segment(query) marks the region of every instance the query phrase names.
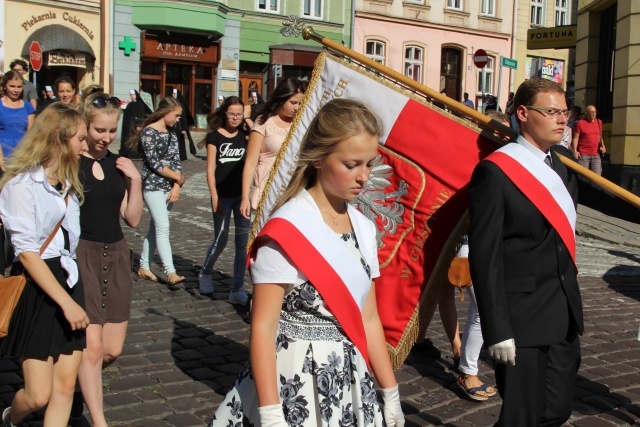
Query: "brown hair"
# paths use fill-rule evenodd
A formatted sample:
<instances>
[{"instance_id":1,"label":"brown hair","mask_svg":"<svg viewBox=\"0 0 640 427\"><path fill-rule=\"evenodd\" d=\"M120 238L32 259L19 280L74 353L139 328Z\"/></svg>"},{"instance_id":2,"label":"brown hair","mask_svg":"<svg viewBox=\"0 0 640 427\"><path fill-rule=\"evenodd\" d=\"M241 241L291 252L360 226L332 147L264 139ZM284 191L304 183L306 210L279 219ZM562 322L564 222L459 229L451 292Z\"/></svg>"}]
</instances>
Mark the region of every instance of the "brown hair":
<instances>
[{"instance_id":1,"label":"brown hair","mask_svg":"<svg viewBox=\"0 0 640 427\"><path fill-rule=\"evenodd\" d=\"M519 124L520 120L517 117L517 111L520 106L532 105L535 101L535 97L540 93L557 93L565 96L565 92L562 88L561 85L550 80L539 78L533 78L522 83L517 90L514 97L514 112Z\"/></svg>"},{"instance_id":2,"label":"brown hair","mask_svg":"<svg viewBox=\"0 0 640 427\"><path fill-rule=\"evenodd\" d=\"M381 119L364 103L351 99L336 98L328 102L320 109L310 125L301 143L296 164L296 168L287 187L272 209L271 214L293 197L304 188L309 188L315 184L317 176L317 172L313 162L324 159L334 152L339 143L355 135L365 133L378 136L383 132L383 125Z\"/></svg>"},{"instance_id":3,"label":"brown hair","mask_svg":"<svg viewBox=\"0 0 640 427\"><path fill-rule=\"evenodd\" d=\"M0 80L0 96L4 96L5 95L4 90L5 87L8 82L12 80L19 80L23 82L24 84L24 79L21 73L13 70L10 70L5 73Z\"/></svg>"},{"instance_id":4,"label":"brown hair","mask_svg":"<svg viewBox=\"0 0 640 427\"><path fill-rule=\"evenodd\" d=\"M140 142L140 136L145 127L160 120L177 108L183 108L179 101L171 96L162 99L159 104L157 109L151 114L146 117L140 128L130 139L127 144L131 149L141 153Z\"/></svg>"}]
</instances>

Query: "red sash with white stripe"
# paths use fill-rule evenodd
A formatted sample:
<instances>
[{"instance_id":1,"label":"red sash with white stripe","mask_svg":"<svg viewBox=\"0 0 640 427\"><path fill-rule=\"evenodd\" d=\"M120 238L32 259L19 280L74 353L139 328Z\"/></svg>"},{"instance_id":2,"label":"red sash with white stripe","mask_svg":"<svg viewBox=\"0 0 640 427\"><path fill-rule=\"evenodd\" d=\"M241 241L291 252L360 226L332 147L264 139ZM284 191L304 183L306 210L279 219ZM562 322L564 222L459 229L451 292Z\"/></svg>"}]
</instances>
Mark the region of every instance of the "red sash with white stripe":
<instances>
[{"instance_id":1,"label":"red sash with white stripe","mask_svg":"<svg viewBox=\"0 0 640 427\"><path fill-rule=\"evenodd\" d=\"M496 164L522 193L531 201L557 232L566 246L577 269L576 258L576 249L575 228L576 214L575 207L566 187L558 175L525 148L517 144L513 143L505 146L485 158ZM560 161L557 157L554 161Z\"/></svg>"},{"instance_id":2,"label":"red sash with white stripe","mask_svg":"<svg viewBox=\"0 0 640 427\"><path fill-rule=\"evenodd\" d=\"M342 279L326 259L297 227L285 218L276 217L269 220L256 238L250 249L249 258L254 260L261 240L268 237L276 241L293 263L305 275L318 291L347 336L359 350L368 366L369 361L366 336L360 308Z\"/></svg>"}]
</instances>

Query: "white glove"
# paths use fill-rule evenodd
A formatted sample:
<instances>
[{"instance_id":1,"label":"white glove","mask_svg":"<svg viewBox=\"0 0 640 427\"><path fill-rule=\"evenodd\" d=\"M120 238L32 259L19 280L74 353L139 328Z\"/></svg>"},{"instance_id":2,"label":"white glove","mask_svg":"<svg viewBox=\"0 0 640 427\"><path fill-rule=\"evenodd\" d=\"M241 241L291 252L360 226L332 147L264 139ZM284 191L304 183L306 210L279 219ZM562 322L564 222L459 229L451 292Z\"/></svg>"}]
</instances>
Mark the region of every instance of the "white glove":
<instances>
[{"instance_id":1,"label":"white glove","mask_svg":"<svg viewBox=\"0 0 640 427\"><path fill-rule=\"evenodd\" d=\"M508 363L515 367L515 361L516 353L515 342L513 338L511 338L496 344L489 346L488 350L490 355L496 362L506 364Z\"/></svg>"},{"instance_id":2,"label":"white glove","mask_svg":"<svg viewBox=\"0 0 640 427\"><path fill-rule=\"evenodd\" d=\"M394 387L381 390L383 395L384 403L384 407L383 414L387 427L404 427L405 423L404 415L401 408L400 399L398 388L398 384Z\"/></svg>"},{"instance_id":3,"label":"white glove","mask_svg":"<svg viewBox=\"0 0 640 427\"><path fill-rule=\"evenodd\" d=\"M275 405L263 406L258 408L260 418L260 422L262 427L289 427L284 416L283 409L281 404L273 404Z\"/></svg>"}]
</instances>

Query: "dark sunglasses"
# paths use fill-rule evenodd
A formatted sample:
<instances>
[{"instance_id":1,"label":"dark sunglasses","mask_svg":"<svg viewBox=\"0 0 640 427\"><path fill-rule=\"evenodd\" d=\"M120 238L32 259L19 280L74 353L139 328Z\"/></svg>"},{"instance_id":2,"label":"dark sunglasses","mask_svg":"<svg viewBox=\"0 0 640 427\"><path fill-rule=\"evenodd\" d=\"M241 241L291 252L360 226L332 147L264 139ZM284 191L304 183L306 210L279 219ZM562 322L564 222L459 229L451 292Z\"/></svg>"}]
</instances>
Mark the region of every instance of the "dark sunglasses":
<instances>
[{"instance_id":1,"label":"dark sunglasses","mask_svg":"<svg viewBox=\"0 0 640 427\"><path fill-rule=\"evenodd\" d=\"M105 96L97 96L92 102L93 105L98 108L105 108L109 103L112 107L116 108L120 108L121 102L119 98L115 97L108 98Z\"/></svg>"}]
</instances>

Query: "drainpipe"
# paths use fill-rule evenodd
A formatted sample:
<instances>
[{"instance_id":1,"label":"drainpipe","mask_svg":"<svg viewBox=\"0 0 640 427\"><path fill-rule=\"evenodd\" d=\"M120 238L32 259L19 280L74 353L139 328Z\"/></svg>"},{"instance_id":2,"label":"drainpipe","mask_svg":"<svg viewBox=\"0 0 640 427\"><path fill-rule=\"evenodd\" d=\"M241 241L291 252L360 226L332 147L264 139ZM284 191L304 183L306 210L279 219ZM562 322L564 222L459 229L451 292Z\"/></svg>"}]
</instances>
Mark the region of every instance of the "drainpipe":
<instances>
[{"instance_id":1,"label":"drainpipe","mask_svg":"<svg viewBox=\"0 0 640 427\"><path fill-rule=\"evenodd\" d=\"M350 32L351 30L350 39L350 49L354 50L354 45L355 25L355 6L356 0L351 0L351 27Z\"/></svg>"},{"instance_id":2,"label":"drainpipe","mask_svg":"<svg viewBox=\"0 0 640 427\"><path fill-rule=\"evenodd\" d=\"M516 53L517 33L517 14L519 2L514 2L514 5L512 17L512 39L511 54L511 58L515 58ZM515 70L510 69L509 86L509 92L515 91L513 87L514 83L515 74ZM526 61L525 64L521 64L526 67Z\"/></svg>"},{"instance_id":3,"label":"drainpipe","mask_svg":"<svg viewBox=\"0 0 640 427\"><path fill-rule=\"evenodd\" d=\"M112 95L115 91L114 84L114 70L115 54L114 50L115 42L115 8L116 0L111 0L110 9L110 40L111 38L110 47L111 55L109 63L109 74L110 92ZM101 65L104 67L104 64Z\"/></svg>"}]
</instances>

